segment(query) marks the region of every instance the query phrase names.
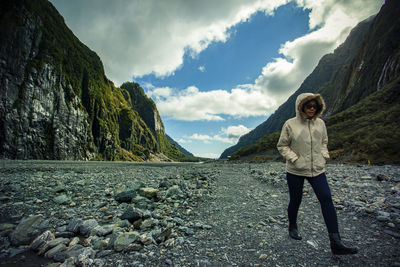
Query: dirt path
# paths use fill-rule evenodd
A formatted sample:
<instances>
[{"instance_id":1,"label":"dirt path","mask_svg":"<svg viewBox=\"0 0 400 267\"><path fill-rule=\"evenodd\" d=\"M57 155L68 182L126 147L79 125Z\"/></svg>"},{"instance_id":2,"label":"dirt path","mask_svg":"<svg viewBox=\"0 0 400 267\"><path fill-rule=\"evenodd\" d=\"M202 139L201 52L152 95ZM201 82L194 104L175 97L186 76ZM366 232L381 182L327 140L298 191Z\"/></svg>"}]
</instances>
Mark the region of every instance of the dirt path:
<instances>
[{"instance_id":1,"label":"dirt path","mask_svg":"<svg viewBox=\"0 0 400 267\"><path fill-rule=\"evenodd\" d=\"M309 185L305 186L305 194L299 214L299 225L303 240L297 241L289 238L287 232L286 210L288 198L287 188L283 177L281 182L265 182L255 179L253 166L244 164L238 165L218 166L220 173L215 180L214 190L209 198L200 203L186 219L202 223L209 227L200 230L181 248L172 250L164 256L171 257L166 262L179 266L183 265L200 266L399 266L400 256L397 248L400 242L392 237L373 232L369 227L371 222L367 220L358 220L353 214L338 212L339 224L344 239L359 247L361 252L354 256L332 256L326 231L320 211L319 204ZM284 175L281 169L276 171L276 175Z\"/></svg>"}]
</instances>

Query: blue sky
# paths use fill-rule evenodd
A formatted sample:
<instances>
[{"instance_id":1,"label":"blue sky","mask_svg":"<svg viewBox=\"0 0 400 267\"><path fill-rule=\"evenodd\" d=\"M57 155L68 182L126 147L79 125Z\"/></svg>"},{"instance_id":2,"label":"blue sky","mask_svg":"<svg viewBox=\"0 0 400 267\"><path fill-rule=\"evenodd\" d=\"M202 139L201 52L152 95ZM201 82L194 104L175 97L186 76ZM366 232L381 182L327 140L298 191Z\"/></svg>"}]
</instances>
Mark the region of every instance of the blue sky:
<instances>
[{"instance_id":1,"label":"blue sky","mask_svg":"<svg viewBox=\"0 0 400 267\"><path fill-rule=\"evenodd\" d=\"M347 1L325 0L267 0L263 1L243 0L196 1L178 0L158 1L120 0L116 1L96 0L77 1L51 0L76 36L99 55L103 62L107 77L118 86L127 81L137 81L155 102L164 123L166 133L195 155L216 158L227 148L235 144L240 136L246 133L264 121L296 90L317 64L321 56L332 51L345 40L351 29L360 21L378 12L383 0L361 0Z\"/></svg>"}]
</instances>

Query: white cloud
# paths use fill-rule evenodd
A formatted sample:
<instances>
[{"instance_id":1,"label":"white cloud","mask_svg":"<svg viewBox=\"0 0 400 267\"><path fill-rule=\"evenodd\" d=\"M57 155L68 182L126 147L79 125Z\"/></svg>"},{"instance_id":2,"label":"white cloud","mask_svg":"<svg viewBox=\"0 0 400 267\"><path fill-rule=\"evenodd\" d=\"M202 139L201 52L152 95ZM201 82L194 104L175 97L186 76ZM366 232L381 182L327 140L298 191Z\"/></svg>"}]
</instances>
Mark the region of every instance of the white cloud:
<instances>
[{"instance_id":1,"label":"white cloud","mask_svg":"<svg viewBox=\"0 0 400 267\"><path fill-rule=\"evenodd\" d=\"M206 71L205 70L205 66L200 66L198 69L202 72Z\"/></svg>"},{"instance_id":2,"label":"white cloud","mask_svg":"<svg viewBox=\"0 0 400 267\"><path fill-rule=\"evenodd\" d=\"M168 92L175 92L167 98L161 99L156 97L157 107L161 115L179 120L193 121L198 120L218 121L223 120L223 115L238 117L245 117L257 115L266 115L271 112L276 106L276 100L265 95L259 90L255 90L252 85L242 85L229 91L221 90L216 90L205 92L201 92L197 87L193 86L189 87L182 91L172 90ZM155 88L146 92L151 96L157 95L159 88Z\"/></svg>"},{"instance_id":3,"label":"white cloud","mask_svg":"<svg viewBox=\"0 0 400 267\"><path fill-rule=\"evenodd\" d=\"M237 125L239 126L230 126L226 128L222 128L219 134L217 134L213 136L195 133L194 134L190 136L186 136L180 139L179 138L179 143L188 143L194 140L200 141L204 143L205 144L210 144L214 142L220 142L229 144L233 144L237 142L240 137L241 136L249 132L251 129L248 128L242 125Z\"/></svg>"},{"instance_id":4,"label":"white cloud","mask_svg":"<svg viewBox=\"0 0 400 267\"><path fill-rule=\"evenodd\" d=\"M212 153L197 153L193 155L196 155L194 156L205 158L214 159L218 159L220 156L220 154Z\"/></svg>"},{"instance_id":5,"label":"white cloud","mask_svg":"<svg viewBox=\"0 0 400 267\"><path fill-rule=\"evenodd\" d=\"M266 64L261 73L255 82L255 87L260 88L266 94L272 97L281 103L292 93L297 90L303 81L313 70L322 56L333 51L338 45L344 42L350 31L358 22L367 18L377 12L384 0L367 0L349 1L341 0L297 0L296 2L303 8L311 9L309 24L310 28L315 30L292 41L288 41L282 45L279 51L282 56Z\"/></svg>"},{"instance_id":6,"label":"white cloud","mask_svg":"<svg viewBox=\"0 0 400 267\"><path fill-rule=\"evenodd\" d=\"M172 93L173 89L172 89L168 87L155 88L155 87L149 84L147 84L144 86L147 90L146 94L150 97L152 97L158 100L165 99L169 97Z\"/></svg>"},{"instance_id":7,"label":"white cloud","mask_svg":"<svg viewBox=\"0 0 400 267\"><path fill-rule=\"evenodd\" d=\"M207 135L203 135L195 133L196 134L192 134L194 135L188 137L188 139L198 140L203 142L205 143L209 143L214 139L211 136Z\"/></svg>"},{"instance_id":8,"label":"white cloud","mask_svg":"<svg viewBox=\"0 0 400 267\"><path fill-rule=\"evenodd\" d=\"M246 134L252 130L248 128L243 125L239 125L237 126L230 126L227 128L223 128L222 131L228 138L235 138L237 139L243 135Z\"/></svg>"},{"instance_id":9,"label":"white cloud","mask_svg":"<svg viewBox=\"0 0 400 267\"><path fill-rule=\"evenodd\" d=\"M185 52L195 56L206 48L213 42L225 42L229 37L229 28L250 18L249 17L260 9L271 15L274 9L288 2L288 0L229 0L205 1L170 0L166 1L152 0L141 1L121 0L111 2L107 0L88 0L84 1L76 0L50 0L65 18L68 25L81 41L97 52L103 61L107 76L119 86L123 82L142 75L153 73L158 76L170 75L182 65Z\"/></svg>"},{"instance_id":10,"label":"white cloud","mask_svg":"<svg viewBox=\"0 0 400 267\"><path fill-rule=\"evenodd\" d=\"M192 140L184 139L185 138L181 138L176 141L180 144L187 143L192 143Z\"/></svg>"},{"instance_id":11,"label":"white cloud","mask_svg":"<svg viewBox=\"0 0 400 267\"><path fill-rule=\"evenodd\" d=\"M323 1L303 0L297 0L298 5L304 8L311 9L309 24L312 31L301 37L283 44L278 52L282 55L271 62L266 63L259 76L252 84L240 85L228 91L218 90L203 92L195 87L189 87L185 91L173 93L167 98L156 102L161 114L175 119L191 121L196 120L223 120L223 115L242 117L266 115L276 109L278 105L285 101L289 95L299 88L304 79L309 75L316 66L319 60L323 55L331 52L344 41L353 27L360 21L377 12L383 1L370 0L346 1L327 0Z\"/></svg>"},{"instance_id":12,"label":"white cloud","mask_svg":"<svg viewBox=\"0 0 400 267\"><path fill-rule=\"evenodd\" d=\"M169 75L182 66L185 53L195 56L206 48L213 42L224 42L229 39L229 29L236 24L246 21L257 11L262 11L271 16L276 8L291 1L288 0L245 0L194 1L178 0L161 1L155 0L139 1L119 0L112 3L107 0L89 0L85 1L73 0L51 0L66 19L67 24L79 38L83 42L98 53L103 61L107 76L118 85L132 78L151 73L160 76ZM344 41L350 30L358 22L377 12L384 0L291 0L296 2L300 8L310 9L309 20L310 32L302 37L283 43L279 51L281 56L265 64L258 77L252 84L240 85L228 91L216 90L204 92L195 87L189 87L180 93L172 88L149 88L148 94L154 98L161 115L180 120L203 120L214 121L223 120L223 115L242 117L266 115L271 112L299 87L307 75L313 70L321 56L332 51Z\"/></svg>"}]
</instances>

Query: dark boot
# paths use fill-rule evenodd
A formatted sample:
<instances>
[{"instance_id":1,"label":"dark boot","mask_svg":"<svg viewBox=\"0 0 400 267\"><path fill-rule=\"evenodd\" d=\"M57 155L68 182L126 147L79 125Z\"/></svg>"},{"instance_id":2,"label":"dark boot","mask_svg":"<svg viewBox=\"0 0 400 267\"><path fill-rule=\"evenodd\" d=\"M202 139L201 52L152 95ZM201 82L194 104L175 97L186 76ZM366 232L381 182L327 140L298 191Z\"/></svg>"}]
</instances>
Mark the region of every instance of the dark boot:
<instances>
[{"instance_id":1,"label":"dark boot","mask_svg":"<svg viewBox=\"0 0 400 267\"><path fill-rule=\"evenodd\" d=\"M298 231L297 226L297 224L289 224L289 236L294 239L296 240L300 240L303 238L299 235Z\"/></svg>"},{"instance_id":2,"label":"dark boot","mask_svg":"<svg viewBox=\"0 0 400 267\"><path fill-rule=\"evenodd\" d=\"M337 233L329 233L330 244L332 253L337 255L356 254L358 251L358 249L353 247L349 247L345 246L342 242L339 234Z\"/></svg>"}]
</instances>

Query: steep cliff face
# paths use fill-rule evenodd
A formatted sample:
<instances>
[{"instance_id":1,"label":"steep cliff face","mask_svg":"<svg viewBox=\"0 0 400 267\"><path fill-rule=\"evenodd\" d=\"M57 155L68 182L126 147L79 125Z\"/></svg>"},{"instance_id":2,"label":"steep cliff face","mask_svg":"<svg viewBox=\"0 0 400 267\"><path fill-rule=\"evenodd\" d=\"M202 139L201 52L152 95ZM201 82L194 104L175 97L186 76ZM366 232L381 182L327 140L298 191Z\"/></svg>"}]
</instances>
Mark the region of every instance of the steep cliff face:
<instances>
[{"instance_id":1,"label":"steep cliff face","mask_svg":"<svg viewBox=\"0 0 400 267\"><path fill-rule=\"evenodd\" d=\"M130 104L132 109L138 112L138 113L152 132L155 137L158 134L165 135L165 131L164 126L158 111L155 104L151 98L147 97L140 85L136 83L132 82L126 82L120 86L128 92L123 94L125 98Z\"/></svg>"},{"instance_id":2,"label":"steep cliff face","mask_svg":"<svg viewBox=\"0 0 400 267\"><path fill-rule=\"evenodd\" d=\"M1 155L10 158L76 159L92 157L95 150L91 144L92 138L88 125L88 115L79 107L80 97L69 95L71 85L67 83L55 69L50 60L39 65L32 62L40 55L41 43L45 37L42 31L44 21L24 7L18 10L16 6L9 2L1 15L0 42L0 77L1 81L0 94L0 120L1 134L0 139Z\"/></svg>"},{"instance_id":3,"label":"steep cliff face","mask_svg":"<svg viewBox=\"0 0 400 267\"><path fill-rule=\"evenodd\" d=\"M78 40L68 28L55 8L46 0L20 0L16 1L3 1L0 11L0 132L0 157L18 159L72 159L77 160L97 158L109 160L149 160L152 154L162 153L157 136L165 136L164 128L155 105L148 110L146 103L140 108L142 98L137 99L125 89L116 87L105 76L102 63L97 55Z\"/></svg>"},{"instance_id":4,"label":"steep cliff face","mask_svg":"<svg viewBox=\"0 0 400 267\"><path fill-rule=\"evenodd\" d=\"M377 16L362 22L353 29L346 41L331 54L325 55L314 70L304 81L300 88L264 122L246 135L241 137L238 143L224 151L220 158L226 157L243 147L254 144L264 136L280 130L284 122L289 118L295 116L294 103L298 95L304 92L321 93L327 102L327 109L324 116L329 117L345 110L398 78L400 71L400 19L398 15L400 11L400 2L393 0L388 0L381 9Z\"/></svg>"},{"instance_id":5,"label":"steep cliff face","mask_svg":"<svg viewBox=\"0 0 400 267\"><path fill-rule=\"evenodd\" d=\"M157 150L171 159L180 161L182 160L186 161L191 159L189 158L194 156L191 154L185 154L186 150L181 147L173 140L166 135L164 126L154 101L145 94L143 89L141 88L139 84L132 82L127 82L123 84L122 83L121 88L125 90L123 93L125 98L130 104L131 108L137 112L144 121L149 128L155 138L157 142Z\"/></svg>"}]
</instances>

